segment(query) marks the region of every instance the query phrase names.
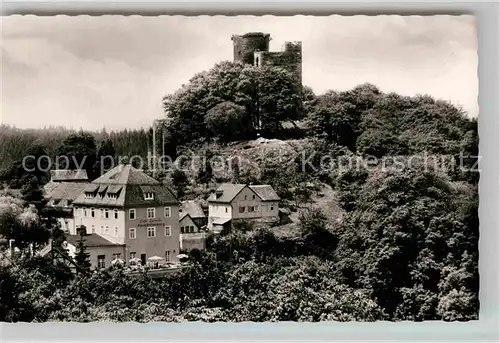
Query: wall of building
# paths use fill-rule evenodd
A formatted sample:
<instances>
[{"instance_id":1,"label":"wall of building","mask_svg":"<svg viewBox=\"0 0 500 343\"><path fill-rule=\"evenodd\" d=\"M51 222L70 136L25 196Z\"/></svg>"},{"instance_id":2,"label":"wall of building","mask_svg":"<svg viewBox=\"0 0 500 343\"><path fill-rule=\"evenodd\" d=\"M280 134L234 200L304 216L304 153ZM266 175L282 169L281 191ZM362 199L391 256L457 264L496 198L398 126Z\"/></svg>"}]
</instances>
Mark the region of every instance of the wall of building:
<instances>
[{"instance_id":1,"label":"wall of building","mask_svg":"<svg viewBox=\"0 0 500 343\"><path fill-rule=\"evenodd\" d=\"M76 230L74 218L57 218L57 222L58 221L60 225L60 229L72 235L74 235L76 234Z\"/></svg>"},{"instance_id":2,"label":"wall of building","mask_svg":"<svg viewBox=\"0 0 500 343\"><path fill-rule=\"evenodd\" d=\"M104 207L93 207L94 211L94 217L92 217L92 207L78 207L74 209L74 217L75 225L85 225L88 233L96 233L115 243L121 244L125 244L125 209ZM108 210L108 218L105 218L105 211ZM116 212L117 218L114 217Z\"/></svg>"},{"instance_id":3,"label":"wall of building","mask_svg":"<svg viewBox=\"0 0 500 343\"><path fill-rule=\"evenodd\" d=\"M98 264L98 255L105 255L105 268L110 266L114 258L114 254L120 254L121 256L120 258L124 260L125 250L125 246L105 246L103 247L87 247L87 251L90 255L89 259L91 263L91 268L93 269L97 268ZM68 251L68 255L74 258L76 253L77 248L71 244L68 244L66 248Z\"/></svg>"},{"instance_id":4,"label":"wall of building","mask_svg":"<svg viewBox=\"0 0 500 343\"><path fill-rule=\"evenodd\" d=\"M186 215L185 217L181 219L179 223L181 235L183 233L187 233L191 232L191 227L194 231L192 232L198 232L199 230L199 228L197 224L193 221L191 217ZM183 231L183 228L189 228L189 230L187 229L184 230L186 231Z\"/></svg>"},{"instance_id":5,"label":"wall of building","mask_svg":"<svg viewBox=\"0 0 500 343\"><path fill-rule=\"evenodd\" d=\"M126 235L125 240L127 247L126 258L128 262L131 251L135 253L137 258L141 258L141 254L145 254L146 259L152 256L156 256L165 257L167 251L170 251L170 261L177 261L176 255L179 255L180 243L179 210L178 206L168 206L170 209L170 217L165 217L164 211L164 207L155 207L155 218L147 218L147 207L139 208L135 208L136 212L136 219L129 219L128 208L125 223L125 227ZM147 237L147 227L156 227L156 237ZM131 240L129 234L131 228L135 228L136 232L136 238ZM170 226L170 236L165 236L165 226Z\"/></svg>"},{"instance_id":6,"label":"wall of building","mask_svg":"<svg viewBox=\"0 0 500 343\"><path fill-rule=\"evenodd\" d=\"M204 250L206 247L206 237L207 237L206 233L190 233L186 234L181 234L180 243L181 241L181 249L188 251L195 249Z\"/></svg>"},{"instance_id":7,"label":"wall of building","mask_svg":"<svg viewBox=\"0 0 500 343\"><path fill-rule=\"evenodd\" d=\"M212 224L214 220L219 219L231 219L233 214L233 209L231 205L232 204L218 203L209 203L208 225L207 223L208 228L212 228L213 224Z\"/></svg>"},{"instance_id":8,"label":"wall of building","mask_svg":"<svg viewBox=\"0 0 500 343\"><path fill-rule=\"evenodd\" d=\"M268 218L279 219L279 203L276 201L267 201L261 203L261 210L262 218Z\"/></svg>"},{"instance_id":9,"label":"wall of building","mask_svg":"<svg viewBox=\"0 0 500 343\"><path fill-rule=\"evenodd\" d=\"M246 187L233 199L232 204L233 217L231 218L238 219L245 219L258 218L262 217L261 200L250 188ZM249 212L249 207L254 207L254 211ZM244 212L240 212L240 207L244 207Z\"/></svg>"}]
</instances>

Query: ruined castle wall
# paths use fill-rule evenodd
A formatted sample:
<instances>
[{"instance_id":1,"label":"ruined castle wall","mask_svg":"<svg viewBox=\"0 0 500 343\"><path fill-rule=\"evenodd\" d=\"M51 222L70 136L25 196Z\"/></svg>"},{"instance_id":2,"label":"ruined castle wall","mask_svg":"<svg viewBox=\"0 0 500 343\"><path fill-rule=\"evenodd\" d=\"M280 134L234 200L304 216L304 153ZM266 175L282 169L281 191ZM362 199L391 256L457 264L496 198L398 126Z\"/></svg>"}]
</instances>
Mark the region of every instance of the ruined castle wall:
<instances>
[{"instance_id":1,"label":"ruined castle wall","mask_svg":"<svg viewBox=\"0 0 500 343\"><path fill-rule=\"evenodd\" d=\"M296 43L288 42L284 45L283 51L277 52L254 52L254 64L260 66L277 66L282 67L287 70L293 73L298 80L302 83L302 47L300 42Z\"/></svg>"}]
</instances>

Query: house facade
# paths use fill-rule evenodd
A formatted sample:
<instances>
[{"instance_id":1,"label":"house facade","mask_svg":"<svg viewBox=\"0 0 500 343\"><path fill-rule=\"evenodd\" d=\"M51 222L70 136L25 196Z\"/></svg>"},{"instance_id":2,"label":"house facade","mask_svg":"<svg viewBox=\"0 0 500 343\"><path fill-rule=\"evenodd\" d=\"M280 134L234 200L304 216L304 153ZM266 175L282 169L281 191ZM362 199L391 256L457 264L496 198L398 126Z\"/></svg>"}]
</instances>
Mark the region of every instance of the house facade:
<instances>
[{"instance_id":1,"label":"house facade","mask_svg":"<svg viewBox=\"0 0 500 343\"><path fill-rule=\"evenodd\" d=\"M76 225L74 217L73 203L88 185L87 175L85 170L51 170L51 179L48 183L44 185L44 189L45 195L48 199L48 205L58 209L58 221L62 230L69 234L76 235Z\"/></svg>"},{"instance_id":2,"label":"house facade","mask_svg":"<svg viewBox=\"0 0 500 343\"><path fill-rule=\"evenodd\" d=\"M208 199L209 207L208 224L208 228L215 231L221 230L228 225L229 222L237 220L255 220L267 222L273 222L279 220L279 197L270 185L222 184Z\"/></svg>"},{"instance_id":3,"label":"house facade","mask_svg":"<svg viewBox=\"0 0 500 343\"><path fill-rule=\"evenodd\" d=\"M97 234L91 234L84 237L84 243L86 248L86 252L90 254L89 258L92 269L99 269L109 267L114 259L124 259L125 253L125 245L114 243ZM66 242L67 244L65 248L68 252L69 256L74 258L77 252L80 235L66 235Z\"/></svg>"},{"instance_id":4,"label":"house facade","mask_svg":"<svg viewBox=\"0 0 500 343\"><path fill-rule=\"evenodd\" d=\"M181 232L180 239L180 248L184 251L189 251L193 249L197 249L202 250L206 248L206 244L205 244L207 235L206 230L206 217L199 201L189 200L187 201L183 201L180 208L180 219L179 223Z\"/></svg>"},{"instance_id":5,"label":"house facade","mask_svg":"<svg viewBox=\"0 0 500 343\"><path fill-rule=\"evenodd\" d=\"M130 259L139 258L144 264L149 257L158 256L168 261L176 262L180 250L179 202L166 186L130 165L119 165L87 185L87 186L74 202L74 216L76 225L85 225L88 234L97 235L114 244L123 245L123 254L122 258L127 264ZM116 254L107 246L105 256Z\"/></svg>"}]
</instances>

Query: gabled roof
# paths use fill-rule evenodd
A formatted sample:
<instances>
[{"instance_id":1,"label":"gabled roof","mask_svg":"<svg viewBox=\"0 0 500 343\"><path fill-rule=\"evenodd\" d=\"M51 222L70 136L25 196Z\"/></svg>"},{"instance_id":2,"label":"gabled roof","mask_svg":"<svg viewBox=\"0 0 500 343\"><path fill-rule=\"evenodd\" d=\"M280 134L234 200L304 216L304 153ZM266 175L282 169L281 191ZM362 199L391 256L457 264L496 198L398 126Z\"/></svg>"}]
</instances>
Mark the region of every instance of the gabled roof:
<instances>
[{"instance_id":1,"label":"gabled roof","mask_svg":"<svg viewBox=\"0 0 500 343\"><path fill-rule=\"evenodd\" d=\"M113 243L102 236L98 234L89 234L84 237L84 242L85 246L90 247L95 247L116 246L121 246L122 244ZM76 247L80 239L80 235L66 235L66 241L70 244Z\"/></svg>"},{"instance_id":2,"label":"gabled roof","mask_svg":"<svg viewBox=\"0 0 500 343\"><path fill-rule=\"evenodd\" d=\"M165 205L174 205L179 203L175 196L165 185L130 165L119 165L96 179L85 188L86 193L92 193L91 198L82 192L74 202L75 205L94 206L126 207L145 206L153 206L157 207ZM154 192L154 200L148 200L144 199L147 192Z\"/></svg>"},{"instance_id":3,"label":"gabled roof","mask_svg":"<svg viewBox=\"0 0 500 343\"><path fill-rule=\"evenodd\" d=\"M183 201L180 206L179 210L181 217L181 218L187 214L189 214L191 218L205 218L205 214L201 205L198 201L193 200L189 200L187 201Z\"/></svg>"},{"instance_id":4,"label":"gabled roof","mask_svg":"<svg viewBox=\"0 0 500 343\"><path fill-rule=\"evenodd\" d=\"M191 219L191 221L196 228L198 232L200 229L200 227L198 225L188 213L184 213L179 219L179 224L183 220L187 218ZM181 223L180 225L182 225Z\"/></svg>"},{"instance_id":5,"label":"gabled roof","mask_svg":"<svg viewBox=\"0 0 500 343\"><path fill-rule=\"evenodd\" d=\"M249 185L249 189L250 188L260 197L262 201L278 201L281 199L271 185Z\"/></svg>"},{"instance_id":6,"label":"gabled roof","mask_svg":"<svg viewBox=\"0 0 500 343\"><path fill-rule=\"evenodd\" d=\"M67 169L58 169L54 170L50 171L52 181L73 181L78 180L82 181L84 180L88 180L88 176L86 170L82 169L69 170Z\"/></svg>"},{"instance_id":7,"label":"gabled roof","mask_svg":"<svg viewBox=\"0 0 500 343\"><path fill-rule=\"evenodd\" d=\"M226 183L221 185L217 188L216 192L211 194L208 199L209 202L230 203L246 186L245 184L234 184ZM217 192L222 192L222 195L220 197L216 197Z\"/></svg>"},{"instance_id":8,"label":"gabled roof","mask_svg":"<svg viewBox=\"0 0 500 343\"><path fill-rule=\"evenodd\" d=\"M209 202L229 203L248 185L242 184L222 184L216 191L216 192L210 195L208 199ZM249 185L248 187L263 201L277 201L281 199L279 197L273 188L269 185ZM221 196L217 198L216 194L219 192L223 192Z\"/></svg>"},{"instance_id":9,"label":"gabled roof","mask_svg":"<svg viewBox=\"0 0 500 343\"><path fill-rule=\"evenodd\" d=\"M52 182L52 181L43 186L47 197L54 202L56 206L58 202L63 201L66 203L70 203L76 200L88 185L89 184L77 182Z\"/></svg>"},{"instance_id":10,"label":"gabled roof","mask_svg":"<svg viewBox=\"0 0 500 343\"><path fill-rule=\"evenodd\" d=\"M131 164L124 165L122 164L110 170L98 178L93 181L93 183L101 184L114 185L158 185L162 183L146 174L141 170L134 168Z\"/></svg>"}]
</instances>

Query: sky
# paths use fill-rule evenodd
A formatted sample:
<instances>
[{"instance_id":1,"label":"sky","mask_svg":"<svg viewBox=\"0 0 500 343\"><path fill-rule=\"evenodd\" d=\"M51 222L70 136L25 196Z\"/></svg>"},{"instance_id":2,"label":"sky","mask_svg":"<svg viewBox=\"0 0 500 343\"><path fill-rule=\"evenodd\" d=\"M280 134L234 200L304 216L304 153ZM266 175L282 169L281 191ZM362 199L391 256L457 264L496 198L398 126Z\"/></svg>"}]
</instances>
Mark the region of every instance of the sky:
<instances>
[{"instance_id":1,"label":"sky","mask_svg":"<svg viewBox=\"0 0 500 343\"><path fill-rule=\"evenodd\" d=\"M271 34L270 50L279 51L285 41L303 41L303 83L319 94L329 90L347 90L366 82L372 83L385 92L395 92L405 95L426 94L458 104L471 116L477 116L478 106L477 50L475 20L474 16L326 16L322 17L306 16L283 17L267 16L204 16L194 17L172 16L147 17L135 16L65 16L43 17L17 15L1 18L1 123L24 128L33 128L62 125L71 128L118 130L151 126L152 120L163 117L161 100L165 95L173 92L198 72L209 69L216 63L233 58L231 35L259 31Z\"/></svg>"}]
</instances>

